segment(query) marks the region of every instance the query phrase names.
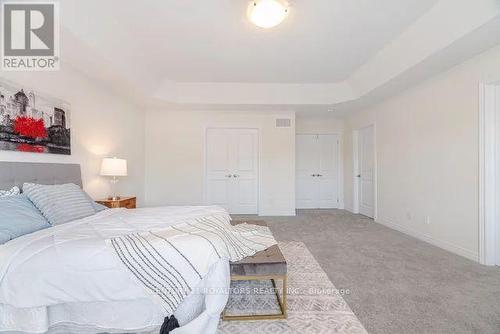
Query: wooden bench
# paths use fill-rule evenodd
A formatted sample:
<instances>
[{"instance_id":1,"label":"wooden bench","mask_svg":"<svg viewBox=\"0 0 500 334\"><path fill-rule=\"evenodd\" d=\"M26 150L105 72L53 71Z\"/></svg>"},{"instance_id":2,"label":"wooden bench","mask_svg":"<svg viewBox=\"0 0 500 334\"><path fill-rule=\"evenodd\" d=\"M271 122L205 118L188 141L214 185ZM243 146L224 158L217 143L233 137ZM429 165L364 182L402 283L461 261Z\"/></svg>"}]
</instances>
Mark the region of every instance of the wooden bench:
<instances>
[{"instance_id":1,"label":"wooden bench","mask_svg":"<svg viewBox=\"0 0 500 334\"><path fill-rule=\"evenodd\" d=\"M241 315L229 315L223 312L223 320L259 320L286 319L287 313L286 297L287 291L287 263L277 244L267 249L257 253L240 261L231 263L230 265L231 281L269 280L271 280L280 309L281 313L277 314ZM276 284L277 279L282 281L282 296L280 298ZM251 221L246 223L257 225L268 226L264 221ZM233 225L244 223L244 221L232 221Z\"/></svg>"}]
</instances>

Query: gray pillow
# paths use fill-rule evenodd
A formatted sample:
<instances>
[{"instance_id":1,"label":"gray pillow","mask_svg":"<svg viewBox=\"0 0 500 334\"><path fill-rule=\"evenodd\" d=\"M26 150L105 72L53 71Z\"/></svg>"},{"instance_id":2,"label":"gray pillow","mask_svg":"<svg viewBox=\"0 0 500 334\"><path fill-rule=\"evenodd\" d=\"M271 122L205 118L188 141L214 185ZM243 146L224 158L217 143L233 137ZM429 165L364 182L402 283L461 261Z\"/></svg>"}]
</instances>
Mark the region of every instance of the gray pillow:
<instances>
[{"instance_id":1,"label":"gray pillow","mask_svg":"<svg viewBox=\"0 0 500 334\"><path fill-rule=\"evenodd\" d=\"M93 203L79 186L71 183L59 185L42 185L30 183L23 184L23 191L26 195L48 220L51 225L58 225L95 214L96 212L93 206Z\"/></svg>"},{"instance_id":2,"label":"gray pillow","mask_svg":"<svg viewBox=\"0 0 500 334\"><path fill-rule=\"evenodd\" d=\"M43 217L41 213L25 195L14 195L12 196L4 197L0 198L0 244L2 244L17 237L50 227L50 225L47 220Z\"/></svg>"}]
</instances>

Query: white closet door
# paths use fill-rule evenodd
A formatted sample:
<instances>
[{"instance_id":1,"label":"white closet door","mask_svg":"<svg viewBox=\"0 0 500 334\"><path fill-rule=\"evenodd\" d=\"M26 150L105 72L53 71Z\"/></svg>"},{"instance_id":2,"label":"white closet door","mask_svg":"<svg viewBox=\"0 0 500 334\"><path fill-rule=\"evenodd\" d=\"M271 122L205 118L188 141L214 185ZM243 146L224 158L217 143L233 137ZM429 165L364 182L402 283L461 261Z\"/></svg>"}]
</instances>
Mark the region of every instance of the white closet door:
<instances>
[{"instance_id":1,"label":"white closet door","mask_svg":"<svg viewBox=\"0 0 500 334\"><path fill-rule=\"evenodd\" d=\"M317 208L319 207L319 184L318 177L316 177L319 167L319 147L317 141L317 135L296 135L296 206L298 209Z\"/></svg>"},{"instance_id":2,"label":"white closet door","mask_svg":"<svg viewBox=\"0 0 500 334\"><path fill-rule=\"evenodd\" d=\"M322 208L338 208L338 168L339 163L338 158L338 135L302 135L300 134L296 136L296 207L299 209Z\"/></svg>"},{"instance_id":3,"label":"white closet door","mask_svg":"<svg viewBox=\"0 0 500 334\"><path fill-rule=\"evenodd\" d=\"M366 128L359 130L359 169L360 173L359 178L359 212L362 214L372 218L374 217L374 138L374 128L371 126Z\"/></svg>"},{"instance_id":4,"label":"white closet door","mask_svg":"<svg viewBox=\"0 0 500 334\"><path fill-rule=\"evenodd\" d=\"M207 129L206 148L206 200L208 205L220 205L233 214L256 214L258 211L258 131L251 129Z\"/></svg>"},{"instance_id":5,"label":"white closet door","mask_svg":"<svg viewBox=\"0 0 500 334\"><path fill-rule=\"evenodd\" d=\"M233 134L232 139L234 152L233 153L233 160L232 201L231 213L238 214L256 214L258 210L257 197L258 199L258 134L257 130L247 129L232 130Z\"/></svg>"},{"instance_id":6,"label":"white closet door","mask_svg":"<svg viewBox=\"0 0 500 334\"><path fill-rule=\"evenodd\" d=\"M338 176L338 135L318 135L319 157L319 176L317 177L319 182L319 199L318 208L338 208L338 187L339 183Z\"/></svg>"},{"instance_id":7,"label":"white closet door","mask_svg":"<svg viewBox=\"0 0 500 334\"><path fill-rule=\"evenodd\" d=\"M229 211L231 207L231 197L232 163L232 149L231 140L232 134L230 130L224 129L210 129L207 131L206 146L206 172L207 204L212 205L219 205Z\"/></svg>"}]
</instances>

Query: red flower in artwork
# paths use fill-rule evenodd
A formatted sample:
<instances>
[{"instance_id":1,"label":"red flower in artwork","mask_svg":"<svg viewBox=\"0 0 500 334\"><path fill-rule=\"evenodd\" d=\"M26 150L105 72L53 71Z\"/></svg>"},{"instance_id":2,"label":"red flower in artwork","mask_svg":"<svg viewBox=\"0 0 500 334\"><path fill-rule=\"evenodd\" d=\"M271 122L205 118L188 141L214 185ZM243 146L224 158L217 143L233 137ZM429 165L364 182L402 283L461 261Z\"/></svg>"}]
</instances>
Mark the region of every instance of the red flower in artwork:
<instances>
[{"instance_id":1,"label":"red flower in artwork","mask_svg":"<svg viewBox=\"0 0 500 334\"><path fill-rule=\"evenodd\" d=\"M21 144L17 146L17 150L19 151L26 152L40 153L44 152L44 146L25 144Z\"/></svg>"},{"instance_id":2,"label":"red flower in artwork","mask_svg":"<svg viewBox=\"0 0 500 334\"><path fill-rule=\"evenodd\" d=\"M47 133L43 119L34 120L34 118L21 116L16 118L14 126L14 130L19 134L26 137L35 138L47 138Z\"/></svg>"}]
</instances>

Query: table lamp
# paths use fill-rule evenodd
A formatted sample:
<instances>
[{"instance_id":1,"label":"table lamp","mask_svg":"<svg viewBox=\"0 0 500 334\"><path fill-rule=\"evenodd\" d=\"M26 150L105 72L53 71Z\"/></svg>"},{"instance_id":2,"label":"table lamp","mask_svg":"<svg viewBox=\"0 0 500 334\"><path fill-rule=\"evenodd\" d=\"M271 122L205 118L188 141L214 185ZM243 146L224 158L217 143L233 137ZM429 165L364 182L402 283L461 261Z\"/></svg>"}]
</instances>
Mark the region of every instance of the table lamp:
<instances>
[{"instance_id":1,"label":"table lamp","mask_svg":"<svg viewBox=\"0 0 500 334\"><path fill-rule=\"evenodd\" d=\"M121 197L116 195L116 184L118 181L118 177L127 176L127 160L115 158L103 158L101 166L100 176L105 176L112 177L110 181L112 185L112 195L107 198L113 200L119 200Z\"/></svg>"}]
</instances>

